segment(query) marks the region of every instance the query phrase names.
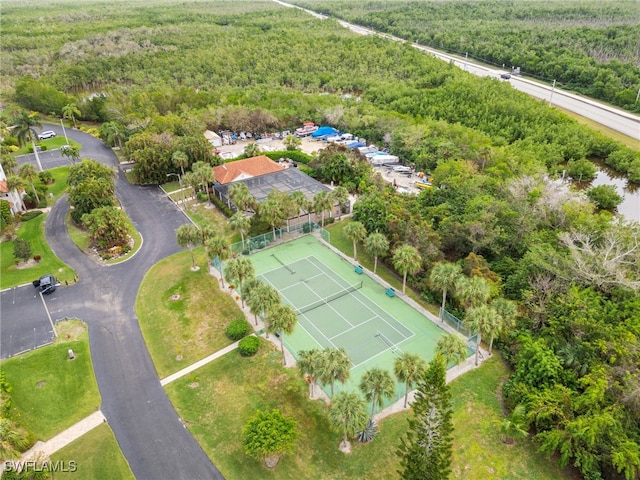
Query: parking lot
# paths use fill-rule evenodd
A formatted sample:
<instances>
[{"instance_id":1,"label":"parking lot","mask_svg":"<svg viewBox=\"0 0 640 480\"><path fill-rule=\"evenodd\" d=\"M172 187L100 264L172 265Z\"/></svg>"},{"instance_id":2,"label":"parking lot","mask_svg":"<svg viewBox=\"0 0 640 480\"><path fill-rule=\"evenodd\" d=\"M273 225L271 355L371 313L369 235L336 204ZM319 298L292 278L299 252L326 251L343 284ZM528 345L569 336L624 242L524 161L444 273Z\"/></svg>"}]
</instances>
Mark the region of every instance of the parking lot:
<instances>
[{"instance_id":1,"label":"parking lot","mask_svg":"<svg viewBox=\"0 0 640 480\"><path fill-rule=\"evenodd\" d=\"M31 285L12 288L0 293L0 302L2 306L2 318L0 327L2 332L0 339L0 358L5 359L53 342L53 329L38 290ZM59 301L55 293L50 296L46 296L45 301L49 304L57 304Z\"/></svg>"}]
</instances>

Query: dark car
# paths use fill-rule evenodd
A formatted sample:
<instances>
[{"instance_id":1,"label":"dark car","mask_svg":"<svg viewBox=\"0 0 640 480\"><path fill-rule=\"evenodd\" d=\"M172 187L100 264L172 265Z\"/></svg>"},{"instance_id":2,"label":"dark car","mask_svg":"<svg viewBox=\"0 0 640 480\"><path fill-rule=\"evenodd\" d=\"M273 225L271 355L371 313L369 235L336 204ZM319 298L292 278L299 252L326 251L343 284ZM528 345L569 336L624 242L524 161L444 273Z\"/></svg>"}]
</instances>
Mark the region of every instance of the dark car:
<instances>
[{"instance_id":1,"label":"dark car","mask_svg":"<svg viewBox=\"0 0 640 480\"><path fill-rule=\"evenodd\" d=\"M41 293L46 295L54 292L59 284L58 285L57 279L50 274L42 275L39 279L33 281L32 283L34 287L39 289Z\"/></svg>"},{"instance_id":2,"label":"dark car","mask_svg":"<svg viewBox=\"0 0 640 480\"><path fill-rule=\"evenodd\" d=\"M512 76L508 73L502 73L500 76L501 79L509 80L511 77Z\"/></svg>"}]
</instances>

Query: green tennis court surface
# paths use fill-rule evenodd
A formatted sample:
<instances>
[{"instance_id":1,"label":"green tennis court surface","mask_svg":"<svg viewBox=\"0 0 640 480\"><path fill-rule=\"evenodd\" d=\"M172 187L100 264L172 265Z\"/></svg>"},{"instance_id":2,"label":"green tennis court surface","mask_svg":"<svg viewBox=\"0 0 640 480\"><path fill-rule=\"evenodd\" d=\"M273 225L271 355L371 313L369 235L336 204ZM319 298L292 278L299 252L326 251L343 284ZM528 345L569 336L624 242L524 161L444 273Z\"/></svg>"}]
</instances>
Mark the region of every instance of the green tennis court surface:
<instances>
[{"instance_id":1,"label":"green tennis court surface","mask_svg":"<svg viewBox=\"0 0 640 480\"><path fill-rule=\"evenodd\" d=\"M352 362L351 379L343 386L336 384L336 391L342 389L357 390L360 378L365 371L375 366L386 369L393 374L393 360L404 351L416 353L428 361L432 358L437 341L445 332L399 298L386 296L385 287L366 275L355 273L353 265L310 234L296 240L261 251L250 256L258 277L278 290L285 303L291 305L298 315L298 323L293 334L285 336L285 345L296 357L298 351L314 348L344 348ZM399 384L396 389L396 399L404 394L404 385Z\"/></svg>"}]
</instances>

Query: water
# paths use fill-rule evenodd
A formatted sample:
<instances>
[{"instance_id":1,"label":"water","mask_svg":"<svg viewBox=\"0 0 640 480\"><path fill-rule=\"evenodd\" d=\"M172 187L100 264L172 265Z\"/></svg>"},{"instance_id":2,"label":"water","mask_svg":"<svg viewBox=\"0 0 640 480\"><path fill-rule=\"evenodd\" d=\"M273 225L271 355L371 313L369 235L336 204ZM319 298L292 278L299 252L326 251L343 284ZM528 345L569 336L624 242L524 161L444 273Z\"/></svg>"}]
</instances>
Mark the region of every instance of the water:
<instances>
[{"instance_id":1,"label":"water","mask_svg":"<svg viewBox=\"0 0 640 480\"><path fill-rule=\"evenodd\" d=\"M596 164L598 168L596 178L589 182L581 182L580 188L588 188L603 185L612 185L616 187L617 193L623 197L623 202L617 207L617 213L629 220L640 222L640 186L629 182L625 177L614 171L602 164Z\"/></svg>"}]
</instances>

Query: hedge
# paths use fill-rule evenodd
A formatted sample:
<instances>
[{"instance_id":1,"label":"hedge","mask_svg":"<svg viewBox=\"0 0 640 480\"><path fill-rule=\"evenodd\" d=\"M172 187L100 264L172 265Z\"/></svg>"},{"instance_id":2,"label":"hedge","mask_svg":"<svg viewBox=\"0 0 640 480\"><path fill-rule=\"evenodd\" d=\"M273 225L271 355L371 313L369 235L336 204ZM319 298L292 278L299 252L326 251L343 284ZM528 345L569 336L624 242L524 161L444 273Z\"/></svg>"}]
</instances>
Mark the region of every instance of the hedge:
<instances>
[{"instance_id":1,"label":"hedge","mask_svg":"<svg viewBox=\"0 0 640 480\"><path fill-rule=\"evenodd\" d=\"M282 158L287 158L295 162L304 164L308 164L311 160L312 156L301 151L295 150L286 150L284 151L280 151L266 152L262 153L269 158L276 161Z\"/></svg>"},{"instance_id":2,"label":"hedge","mask_svg":"<svg viewBox=\"0 0 640 480\"><path fill-rule=\"evenodd\" d=\"M245 357L252 356L256 354L259 348L260 344L259 339L254 336L249 336L244 338L240 341L238 345L238 349L241 355Z\"/></svg>"}]
</instances>

